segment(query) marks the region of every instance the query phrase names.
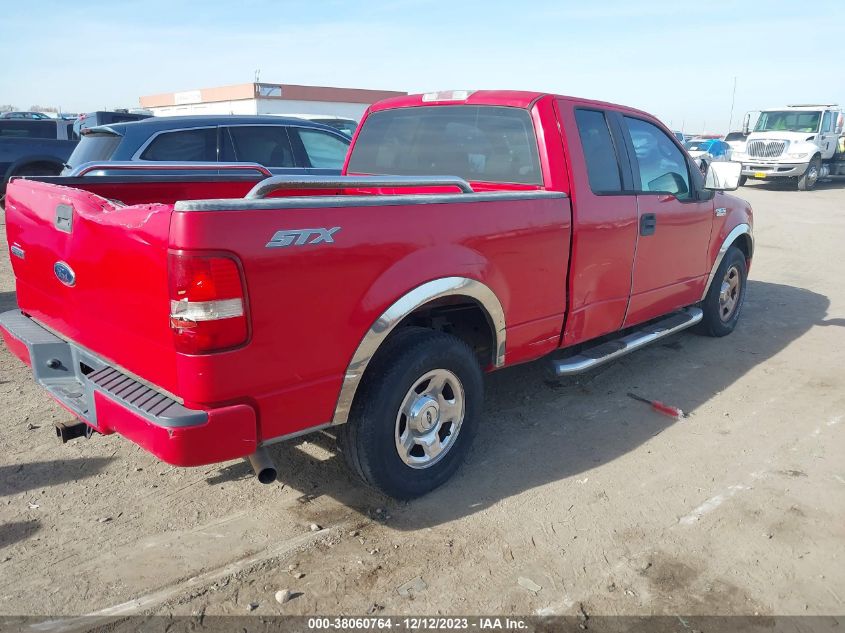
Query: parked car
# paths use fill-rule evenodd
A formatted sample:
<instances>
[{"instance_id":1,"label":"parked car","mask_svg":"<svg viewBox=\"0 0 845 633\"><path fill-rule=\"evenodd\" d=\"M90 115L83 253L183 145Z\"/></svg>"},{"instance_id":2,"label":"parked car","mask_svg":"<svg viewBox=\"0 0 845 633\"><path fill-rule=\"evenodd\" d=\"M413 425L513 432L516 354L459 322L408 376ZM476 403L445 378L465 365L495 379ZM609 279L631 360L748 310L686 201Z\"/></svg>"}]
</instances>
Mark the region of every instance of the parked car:
<instances>
[{"instance_id":1,"label":"parked car","mask_svg":"<svg viewBox=\"0 0 845 633\"><path fill-rule=\"evenodd\" d=\"M273 481L277 473L265 445L332 426L347 462L365 482L397 498L418 497L446 481L458 469L482 420L482 373L555 354L549 366L558 377L583 372L693 325L712 337L730 334L740 317L753 250L751 207L744 201L716 190L736 188L740 164L715 161L703 177L669 130L651 115L623 106L535 92L480 91L401 96L369 107L340 177L274 176L247 186L231 176L166 178L62 178L60 183L12 180L6 222L20 309L0 314L0 329L10 349L33 368L37 380L82 422L57 429L63 439L93 433L119 433L169 463L186 467L248 456L261 482ZM337 195L284 195L304 187ZM297 124L295 131L323 131Z\"/></svg>"},{"instance_id":2,"label":"parked car","mask_svg":"<svg viewBox=\"0 0 845 633\"><path fill-rule=\"evenodd\" d=\"M730 146L725 142L717 138L697 138L689 141L684 145L691 157L698 159L702 159L708 162L717 161L725 161L730 160Z\"/></svg>"},{"instance_id":3,"label":"parked car","mask_svg":"<svg viewBox=\"0 0 845 633\"><path fill-rule=\"evenodd\" d=\"M20 111L12 111L0 113L0 119L18 119L41 120L49 119L52 118L42 112Z\"/></svg>"},{"instance_id":4,"label":"parked car","mask_svg":"<svg viewBox=\"0 0 845 633\"><path fill-rule=\"evenodd\" d=\"M358 125L357 121L353 119L342 117L328 115L312 114L290 114L285 116L303 119L329 126L337 129L351 138L355 131Z\"/></svg>"},{"instance_id":5,"label":"parked car","mask_svg":"<svg viewBox=\"0 0 845 633\"><path fill-rule=\"evenodd\" d=\"M39 176L60 174L63 169L64 164L77 144L72 138L72 122L53 119L26 119L4 118L0 120L0 198L4 194L8 180L13 176Z\"/></svg>"},{"instance_id":6,"label":"parked car","mask_svg":"<svg viewBox=\"0 0 845 633\"><path fill-rule=\"evenodd\" d=\"M302 120L268 116L203 115L147 118L141 121L102 126L86 130L78 147L70 157L65 175L85 162L130 161L207 162L251 162L265 166L275 173L310 173L339 174L350 142L349 137L332 128Z\"/></svg>"},{"instance_id":7,"label":"parked car","mask_svg":"<svg viewBox=\"0 0 845 633\"><path fill-rule=\"evenodd\" d=\"M97 111L93 112L79 114L74 125L74 132L78 140L86 129L109 124L137 121L151 117L153 115L140 113L134 113L126 111Z\"/></svg>"}]
</instances>

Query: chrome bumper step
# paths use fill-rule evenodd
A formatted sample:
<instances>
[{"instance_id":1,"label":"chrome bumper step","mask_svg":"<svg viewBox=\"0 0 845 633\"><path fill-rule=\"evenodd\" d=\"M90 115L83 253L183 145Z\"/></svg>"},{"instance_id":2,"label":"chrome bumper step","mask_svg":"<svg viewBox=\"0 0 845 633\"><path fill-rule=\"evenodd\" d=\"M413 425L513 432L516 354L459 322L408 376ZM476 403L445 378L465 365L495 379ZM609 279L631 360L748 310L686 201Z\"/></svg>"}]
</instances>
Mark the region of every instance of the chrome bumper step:
<instances>
[{"instance_id":1,"label":"chrome bumper step","mask_svg":"<svg viewBox=\"0 0 845 633\"><path fill-rule=\"evenodd\" d=\"M560 377L581 373L642 348L656 341L697 324L703 319L703 313L701 309L694 307L690 307L643 326L617 339L605 342L583 350L579 353L568 358L553 360L552 367L555 375Z\"/></svg>"}]
</instances>

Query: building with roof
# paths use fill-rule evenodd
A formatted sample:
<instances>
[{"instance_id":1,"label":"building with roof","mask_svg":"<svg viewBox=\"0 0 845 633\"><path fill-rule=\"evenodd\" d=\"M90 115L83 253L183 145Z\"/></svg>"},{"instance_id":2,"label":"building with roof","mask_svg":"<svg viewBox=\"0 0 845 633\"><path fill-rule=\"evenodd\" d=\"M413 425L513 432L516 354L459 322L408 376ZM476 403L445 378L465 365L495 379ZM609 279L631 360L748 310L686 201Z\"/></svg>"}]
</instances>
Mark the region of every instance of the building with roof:
<instances>
[{"instance_id":1,"label":"building with roof","mask_svg":"<svg viewBox=\"0 0 845 633\"><path fill-rule=\"evenodd\" d=\"M359 120L368 106L376 101L408 94L404 92L315 86L294 85L256 82L226 86L206 88L144 96L139 99L141 107L159 116L214 114L283 114L290 115L303 114L328 115Z\"/></svg>"}]
</instances>

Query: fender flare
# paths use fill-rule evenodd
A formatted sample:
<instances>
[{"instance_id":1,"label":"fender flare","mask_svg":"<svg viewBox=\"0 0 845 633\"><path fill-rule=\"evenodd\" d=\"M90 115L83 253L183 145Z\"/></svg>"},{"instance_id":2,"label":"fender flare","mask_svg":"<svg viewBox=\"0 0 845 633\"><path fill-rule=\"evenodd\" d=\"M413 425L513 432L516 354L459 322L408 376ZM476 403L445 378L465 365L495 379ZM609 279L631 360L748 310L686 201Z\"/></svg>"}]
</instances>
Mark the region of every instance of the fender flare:
<instances>
[{"instance_id":1,"label":"fender flare","mask_svg":"<svg viewBox=\"0 0 845 633\"><path fill-rule=\"evenodd\" d=\"M506 339L506 326L504 310L496 294L486 285L479 281L464 277L446 277L427 282L406 293L385 310L379 318L370 326L358 346L346 370L331 425L346 424L360 382L372 357L396 326L406 317L419 307L436 299L451 296L462 296L471 298L478 302L486 313L495 334L495 357L492 364L496 367L501 367L505 361Z\"/></svg>"},{"instance_id":2,"label":"fender flare","mask_svg":"<svg viewBox=\"0 0 845 633\"><path fill-rule=\"evenodd\" d=\"M753 256L754 243L752 230L749 224L745 223L741 223L732 229L725 238L720 247L710 272L701 297L701 302L705 299L719 267L727 251L734 242L742 235L747 235L751 242L751 247L749 257Z\"/></svg>"}]
</instances>

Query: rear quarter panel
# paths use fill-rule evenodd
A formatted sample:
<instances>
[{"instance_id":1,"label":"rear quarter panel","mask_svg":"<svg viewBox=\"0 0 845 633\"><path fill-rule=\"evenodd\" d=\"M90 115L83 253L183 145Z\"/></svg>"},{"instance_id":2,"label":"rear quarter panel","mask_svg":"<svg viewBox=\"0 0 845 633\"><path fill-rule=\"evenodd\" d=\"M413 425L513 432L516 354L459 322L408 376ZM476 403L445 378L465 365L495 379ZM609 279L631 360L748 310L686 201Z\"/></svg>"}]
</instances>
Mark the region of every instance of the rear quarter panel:
<instances>
[{"instance_id":1,"label":"rear quarter panel","mask_svg":"<svg viewBox=\"0 0 845 633\"><path fill-rule=\"evenodd\" d=\"M569 207L567 198L519 201L398 204L386 195L376 207L349 204L315 208L255 209L177 212L172 217L171 248L190 250L219 250L236 254L244 265L252 336L245 348L208 356L177 356L180 395L203 403L251 393L259 410L262 440L331 421L345 369L364 334L391 304L422 283L447 276L462 276L481 281L496 293L507 315L507 364L543 355L557 345L566 306L566 271L569 248ZM331 244L266 248L270 239L278 230L340 226Z\"/></svg>"}]
</instances>

